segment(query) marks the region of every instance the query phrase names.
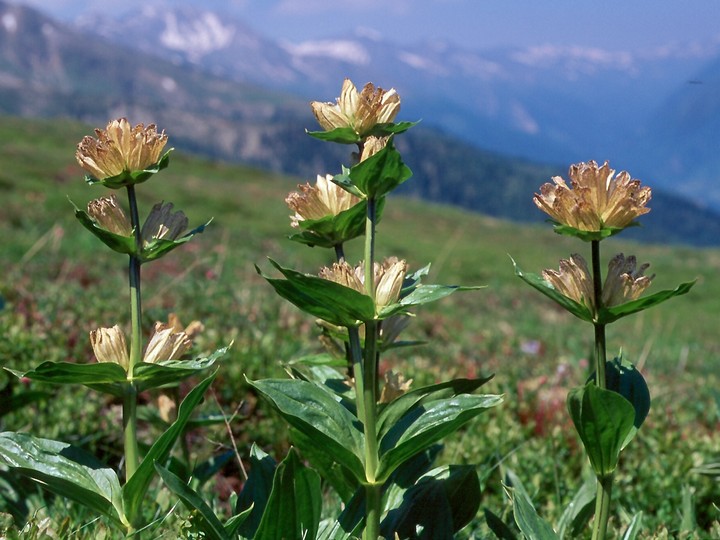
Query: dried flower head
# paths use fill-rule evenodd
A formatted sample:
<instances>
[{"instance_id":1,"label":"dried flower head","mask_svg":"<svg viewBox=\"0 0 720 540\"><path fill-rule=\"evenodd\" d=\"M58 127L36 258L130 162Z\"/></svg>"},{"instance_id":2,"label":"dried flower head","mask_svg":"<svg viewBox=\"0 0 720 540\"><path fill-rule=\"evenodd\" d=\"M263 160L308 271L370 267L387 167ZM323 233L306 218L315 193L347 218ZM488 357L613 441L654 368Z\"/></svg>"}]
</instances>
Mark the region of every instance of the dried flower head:
<instances>
[{"instance_id":1,"label":"dried flower head","mask_svg":"<svg viewBox=\"0 0 720 540\"><path fill-rule=\"evenodd\" d=\"M364 137L370 133L377 124L393 122L400 108L400 97L394 89L386 91L381 88L377 88L371 83L367 83L359 94L353 82L346 78L343 84L340 97L336 99L336 103L312 102L311 107L316 119L324 130L329 131L338 128L352 128L360 137Z\"/></svg>"},{"instance_id":2,"label":"dried flower head","mask_svg":"<svg viewBox=\"0 0 720 540\"><path fill-rule=\"evenodd\" d=\"M160 322L156 322L151 336L146 348L143 361L147 363L156 363L171 360L179 360L190 348L192 343L187 334L183 331L176 331L172 326Z\"/></svg>"},{"instance_id":3,"label":"dried flower head","mask_svg":"<svg viewBox=\"0 0 720 540\"><path fill-rule=\"evenodd\" d=\"M586 262L583 257L578 254L572 254L570 258L561 260L559 266L559 271L552 269L543 270L542 275L546 282L563 295L594 310L594 297L593 280Z\"/></svg>"},{"instance_id":4,"label":"dried flower head","mask_svg":"<svg viewBox=\"0 0 720 540\"><path fill-rule=\"evenodd\" d=\"M112 195L108 197L103 197L93 200L88 203L87 210L88 215L97 222L99 226L108 231L121 236L132 236L132 226L126 214L120 205L116 196Z\"/></svg>"},{"instance_id":5,"label":"dried flower head","mask_svg":"<svg viewBox=\"0 0 720 540\"><path fill-rule=\"evenodd\" d=\"M374 271L374 293L376 313L379 313L381 309L398 301L407 269L407 262L393 257L385 259L382 263L375 262L373 267ZM347 262L343 261L321 269L319 276L367 295L364 274L364 263L360 262L357 266L353 267Z\"/></svg>"},{"instance_id":6,"label":"dried flower head","mask_svg":"<svg viewBox=\"0 0 720 540\"><path fill-rule=\"evenodd\" d=\"M583 231L595 232L607 228L621 229L627 227L638 217L651 210L645 206L651 197L651 190L647 187L641 187L639 180L633 179L624 171L615 176L615 172L606 162L600 167L593 161L570 166L569 170L570 188L561 177L552 177L554 184L548 183L541 186L539 194L535 194L533 199L536 205L558 223Z\"/></svg>"},{"instance_id":7,"label":"dried flower head","mask_svg":"<svg viewBox=\"0 0 720 540\"><path fill-rule=\"evenodd\" d=\"M184 232L188 225L188 219L182 211L173 212L173 203L158 203L153 206L142 228L141 234L145 246L155 240L175 240Z\"/></svg>"},{"instance_id":8,"label":"dried flower head","mask_svg":"<svg viewBox=\"0 0 720 540\"><path fill-rule=\"evenodd\" d=\"M384 376L385 382L382 389L380 400L381 403L389 403L409 391L412 383L413 379L406 380L402 373L396 373L391 370L386 372Z\"/></svg>"},{"instance_id":9,"label":"dried flower head","mask_svg":"<svg viewBox=\"0 0 720 540\"><path fill-rule=\"evenodd\" d=\"M636 299L649 287L654 276L645 276L644 273L649 266L648 262L637 268L637 261L635 256L630 256L626 257L621 253L612 258L608 265L608 273L604 285L602 293L602 299L603 303L606 307L610 307L622 304Z\"/></svg>"},{"instance_id":10,"label":"dried flower head","mask_svg":"<svg viewBox=\"0 0 720 540\"><path fill-rule=\"evenodd\" d=\"M99 328L90 332L90 341L97 361L101 363L109 362L118 364L122 367L127 370L129 365L129 359L127 346L124 334L117 324L111 328Z\"/></svg>"},{"instance_id":11,"label":"dried flower head","mask_svg":"<svg viewBox=\"0 0 720 540\"><path fill-rule=\"evenodd\" d=\"M318 175L314 187L308 183L304 185L298 185L300 192L291 192L284 201L296 214L291 217L291 226L298 228L301 221L321 219L328 216L335 216L359 203L360 199L343 189L332 181L333 176L329 174L324 176Z\"/></svg>"},{"instance_id":12,"label":"dried flower head","mask_svg":"<svg viewBox=\"0 0 720 540\"><path fill-rule=\"evenodd\" d=\"M164 132L158 133L155 125L151 124L146 127L141 123L133 127L125 117L109 122L104 131L99 129L95 130L97 139L88 136L84 137L77 147L76 156L77 162L92 176L101 181L105 179L116 177L125 173L137 172L146 170L160 161L161 153L167 142L167 137ZM133 182L127 179L123 185ZM117 184L108 187L119 187Z\"/></svg>"}]
</instances>

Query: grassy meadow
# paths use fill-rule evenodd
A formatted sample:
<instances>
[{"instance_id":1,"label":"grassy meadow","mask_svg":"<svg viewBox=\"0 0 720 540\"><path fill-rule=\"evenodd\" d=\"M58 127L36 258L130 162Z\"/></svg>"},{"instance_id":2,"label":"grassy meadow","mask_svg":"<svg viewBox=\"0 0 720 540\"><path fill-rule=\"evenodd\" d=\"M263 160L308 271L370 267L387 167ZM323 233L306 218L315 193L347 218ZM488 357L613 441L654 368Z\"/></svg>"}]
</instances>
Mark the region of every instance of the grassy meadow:
<instances>
[{"instance_id":1,"label":"grassy meadow","mask_svg":"<svg viewBox=\"0 0 720 540\"><path fill-rule=\"evenodd\" d=\"M415 200L394 198L388 206L379 227L377 255L405 257L413 270L432 262L429 282L486 286L483 290L459 293L419 311L403 338L428 342L384 356L382 368L399 370L420 385L459 376L496 375L483 391L505 394L504 404L485 413L447 443L441 461L476 463L486 490L482 506L503 517L510 511L501 485L508 468L521 478L542 515L554 524L582 482L585 460L564 406L566 391L585 382L594 337L590 326L562 311L515 276L510 256L526 272L538 273L577 251L589 259L589 246L554 234L549 225L523 226ZM238 457L246 458L253 441L279 459L289 448L287 428L250 392L244 377L284 376L284 362L322 349L314 321L277 296L255 270L256 264L269 273L268 256L286 266L313 273L331 261L332 253L286 240L292 232L285 197L299 181L236 165L212 162L175 151L169 167L138 190L142 215L158 200L171 201L188 215L191 227L215 218L205 232L161 261L143 268L144 328L174 312L186 323L200 319L206 330L194 341L199 352L233 343L201 411L209 415L224 414L229 422L197 427L187 435L189 452L199 460L237 448ZM688 294L608 327L608 353L619 352L644 372L653 400L650 416L621 463L614 495L623 510L615 517L615 526L642 509L645 537L712 537L714 521L720 520L720 477L711 474L720 460L720 390L718 321L720 317L720 250L629 243L620 236L601 243L605 260L618 252L634 254L656 274L650 293L697 278L695 288ZM126 261L107 249L75 220L70 200L82 209L89 200L108 193L102 186L87 187L74 160L75 144L92 129L69 121L31 121L5 117L0 122L0 266L0 365L24 370L47 360L91 361L90 329L128 323ZM120 404L84 388L47 386L23 382L3 373L0 377L5 397L24 388L46 392L46 398L0 417L1 430L26 431L86 447L112 464L121 456ZM64 501L56 500L0 472L0 511L28 517L38 538L71 537L66 517L80 515L86 526L75 537L112 537L112 530ZM206 486L220 510L241 484L239 466L234 458ZM468 538L491 538L482 513L460 536ZM155 538L175 538L185 510L177 507L173 525L159 528ZM349 261L361 259L362 242L347 247ZM157 429L149 417L141 433L150 441ZM159 487L150 493L160 502L168 497Z\"/></svg>"}]
</instances>

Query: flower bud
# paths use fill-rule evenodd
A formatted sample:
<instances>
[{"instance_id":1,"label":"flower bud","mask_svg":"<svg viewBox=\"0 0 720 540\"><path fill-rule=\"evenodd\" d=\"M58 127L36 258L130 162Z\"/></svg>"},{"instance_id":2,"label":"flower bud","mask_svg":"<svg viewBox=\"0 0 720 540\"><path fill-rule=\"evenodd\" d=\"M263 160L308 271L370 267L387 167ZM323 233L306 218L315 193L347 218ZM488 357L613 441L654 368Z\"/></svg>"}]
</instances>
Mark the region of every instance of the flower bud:
<instances>
[{"instance_id":1,"label":"flower bud","mask_svg":"<svg viewBox=\"0 0 720 540\"><path fill-rule=\"evenodd\" d=\"M101 363L106 362L116 363L127 370L129 365L129 359L127 347L124 334L117 324L111 328L99 328L90 332L90 341L97 361Z\"/></svg>"},{"instance_id":2,"label":"flower bud","mask_svg":"<svg viewBox=\"0 0 720 540\"><path fill-rule=\"evenodd\" d=\"M141 234L145 247L156 240L175 240L184 232L188 225L188 219L182 211L172 212L173 208L173 203L157 203L153 207L142 228Z\"/></svg>"},{"instance_id":3,"label":"flower bud","mask_svg":"<svg viewBox=\"0 0 720 540\"><path fill-rule=\"evenodd\" d=\"M132 235L132 226L127 216L119 204L116 196L112 195L108 197L102 197L89 202L87 208L87 212L90 217L96 221L99 226L108 231L117 235L128 237Z\"/></svg>"},{"instance_id":4,"label":"flower bud","mask_svg":"<svg viewBox=\"0 0 720 540\"><path fill-rule=\"evenodd\" d=\"M638 269L635 255L625 258L624 254L620 253L609 262L607 275L602 293L603 304L607 307L619 305L636 299L649 287L654 276L645 276L644 271L649 267L648 263L643 264Z\"/></svg>"},{"instance_id":5,"label":"flower bud","mask_svg":"<svg viewBox=\"0 0 720 540\"><path fill-rule=\"evenodd\" d=\"M190 349L192 342L184 331L178 332L173 329L170 325L159 322L156 322L150 339L146 348L143 361L147 363L157 363L172 360L178 360Z\"/></svg>"}]
</instances>

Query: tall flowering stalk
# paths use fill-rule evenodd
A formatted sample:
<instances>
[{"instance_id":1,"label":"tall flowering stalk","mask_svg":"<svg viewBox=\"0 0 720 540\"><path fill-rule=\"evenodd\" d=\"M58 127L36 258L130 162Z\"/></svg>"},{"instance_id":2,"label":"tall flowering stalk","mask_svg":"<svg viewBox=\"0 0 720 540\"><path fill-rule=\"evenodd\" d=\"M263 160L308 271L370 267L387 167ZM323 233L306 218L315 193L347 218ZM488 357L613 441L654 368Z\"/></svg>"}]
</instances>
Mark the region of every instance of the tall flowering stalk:
<instances>
[{"instance_id":1,"label":"tall flowering stalk","mask_svg":"<svg viewBox=\"0 0 720 540\"><path fill-rule=\"evenodd\" d=\"M81 224L111 249L129 257L128 272L130 324L129 346L120 325L90 331L90 341L97 363L46 362L27 372L16 375L40 381L62 384L80 384L121 398L123 403L123 426L125 481L122 486L115 472L76 449L68 453L68 445L22 434L1 434L0 439L0 462L40 481L48 490L72 499L104 515L131 534L142 524L143 498L156 472L156 461L164 461L214 377L209 376L191 391L180 406L176 419L141 460L138 448L137 410L139 393L154 388L176 385L185 378L201 373L211 367L226 350L222 348L208 358L185 359L192 344L190 332L168 324L156 323L147 345L143 347L141 277L141 265L158 259L204 230L205 224L186 233L188 219L170 203L157 203L143 224L140 220L135 187L168 166L170 151L164 151L168 138L153 125L133 125L123 118L109 122L104 130L96 129L96 137L84 137L77 147L76 160L87 173L86 182L115 190L125 189L127 196L128 214L115 194L92 200L85 210L75 208L75 214Z\"/></svg>"},{"instance_id":2,"label":"tall flowering stalk","mask_svg":"<svg viewBox=\"0 0 720 540\"><path fill-rule=\"evenodd\" d=\"M594 331L594 371L589 384L568 394L568 409L597 477L593 539L600 540L606 537L610 512L613 477L621 452L632 439L647 415L650 407L649 391L643 377L629 364L621 358L607 361L606 326L622 317L641 311L675 296L688 292L693 283L686 283L671 291L664 291L641 298L642 293L649 287L654 276L644 275L649 264L637 265L636 257L617 254L610 260L604 283L601 270L600 241L637 224L636 219L650 211L647 205L651 198L651 190L625 172L616 175L607 162L600 166L593 161L570 166L570 183L557 176L543 186L533 199L538 208L550 216L556 232L575 237L590 243L591 265L578 253L560 261L559 270L547 269L539 276L524 273L516 267L517 274L525 281L578 317L592 324Z\"/></svg>"},{"instance_id":3,"label":"tall flowering stalk","mask_svg":"<svg viewBox=\"0 0 720 540\"><path fill-rule=\"evenodd\" d=\"M318 275L300 273L270 261L283 277L264 276L280 295L322 321L324 331L345 342L350 387L344 392L331 385L312 383L329 377L328 373L312 366L289 381L254 381L253 385L298 433L295 443L315 461L345 502L346 510L323 531L340 530L367 540L415 533L416 526L431 527L423 521L435 522L438 534L447 535L462 527L465 516L448 526L447 517L419 511L430 496L447 497L426 487L432 485L439 489L465 482L462 502L479 503L479 484L474 469L406 470L412 458L418 459L434 444L485 409L500 402L501 397L470 394L489 379L453 381L411 391L398 374L386 374L387 384L381 401L378 360L404 326L403 318L413 307L438 299L463 288L421 284L427 268L410 274L407 263L392 256L379 261L375 249L377 231L386 195L412 176L393 144L393 137L412 127L413 123L394 121L400 108L400 98L395 90L384 90L369 83L360 90L347 78L335 103L313 102L310 106L323 131L309 133L318 139L356 146L341 174L318 176L316 186L305 184L287 198L293 227L301 231L290 238L305 244L335 249L335 262L321 269ZM363 261L353 265L345 260L344 243L364 235ZM407 474L403 488L394 482L395 475ZM422 495L419 486L407 485L425 479ZM460 500L451 500L449 506L461 506Z\"/></svg>"}]
</instances>

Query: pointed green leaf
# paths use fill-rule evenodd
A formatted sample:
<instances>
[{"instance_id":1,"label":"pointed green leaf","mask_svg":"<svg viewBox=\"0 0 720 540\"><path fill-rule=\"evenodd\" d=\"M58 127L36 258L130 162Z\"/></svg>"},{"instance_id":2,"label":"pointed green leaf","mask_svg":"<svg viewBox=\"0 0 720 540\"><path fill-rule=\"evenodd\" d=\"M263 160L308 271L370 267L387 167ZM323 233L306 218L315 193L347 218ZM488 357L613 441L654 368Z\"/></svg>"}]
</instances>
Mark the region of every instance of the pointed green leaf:
<instances>
[{"instance_id":1,"label":"pointed green leaf","mask_svg":"<svg viewBox=\"0 0 720 540\"><path fill-rule=\"evenodd\" d=\"M186 379L212 367L217 360L227 353L228 347L224 347L215 351L209 356L204 358L202 357L191 360L173 360L154 363L148 363L142 362L136 365L134 369L133 381L137 384L138 392L169 385L175 385Z\"/></svg>"},{"instance_id":2,"label":"pointed green leaf","mask_svg":"<svg viewBox=\"0 0 720 540\"><path fill-rule=\"evenodd\" d=\"M286 279L276 279L266 276L256 267L259 274L266 279L279 295L310 314L333 324L350 327L359 325L363 321L372 320L376 314L373 299L359 292L331 281L315 276L301 273L282 267L270 259L271 264L282 273Z\"/></svg>"},{"instance_id":3,"label":"pointed green leaf","mask_svg":"<svg viewBox=\"0 0 720 540\"><path fill-rule=\"evenodd\" d=\"M383 149L352 167L347 174L339 175L335 177L338 183L350 181L355 186L368 198L378 199L393 190L412 176L412 172L403 162L400 154L390 141Z\"/></svg>"},{"instance_id":4,"label":"pointed green leaf","mask_svg":"<svg viewBox=\"0 0 720 540\"><path fill-rule=\"evenodd\" d=\"M247 481L243 487L236 505L236 512L243 514L247 513L247 517L239 527L237 532L244 538L254 538L267 505L272 489L273 481L277 464L273 458L267 454L254 443L250 453L250 470Z\"/></svg>"},{"instance_id":5,"label":"pointed green leaf","mask_svg":"<svg viewBox=\"0 0 720 540\"><path fill-rule=\"evenodd\" d=\"M353 128L349 127L342 127L327 131L306 131L307 134L320 140L345 144L356 144L362 140Z\"/></svg>"},{"instance_id":6,"label":"pointed green leaf","mask_svg":"<svg viewBox=\"0 0 720 540\"><path fill-rule=\"evenodd\" d=\"M95 363L79 364L67 362L45 362L30 371L23 372L7 369L19 378L24 377L41 382L56 384L81 384L102 392L108 393L117 397L122 397L127 381L127 375L125 371L120 365L108 362L104 363Z\"/></svg>"},{"instance_id":7,"label":"pointed green leaf","mask_svg":"<svg viewBox=\"0 0 720 540\"><path fill-rule=\"evenodd\" d=\"M635 540L642 529L642 524L643 512L641 511L635 514L632 519L630 523L623 534L622 540Z\"/></svg>"},{"instance_id":8,"label":"pointed green leaf","mask_svg":"<svg viewBox=\"0 0 720 540\"><path fill-rule=\"evenodd\" d=\"M632 429L621 446L623 450L634 437L648 415L651 405L650 393L646 382L641 373L629 362L624 362L621 356L606 362L606 385L608 389L617 392L631 403L635 411L635 416ZM594 374L591 380L595 379Z\"/></svg>"},{"instance_id":9,"label":"pointed green leaf","mask_svg":"<svg viewBox=\"0 0 720 540\"><path fill-rule=\"evenodd\" d=\"M392 509L381 523L381 531L386 538L392 538L394 533L403 538L414 538L431 540L454 539L454 534L470 522L475 516L479 507L481 494L479 480L474 466L463 466L447 465L432 470L420 477L416 484L403 490L402 503L399 507Z\"/></svg>"},{"instance_id":10,"label":"pointed green leaf","mask_svg":"<svg viewBox=\"0 0 720 540\"><path fill-rule=\"evenodd\" d=\"M123 487L122 494L128 518L131 522L135 521L155 472L154 463L158 462L163 463L168 457L175 442L182 432L195 408L201 401L205 392L214 379L216 372L202 381L189 392L178 408L177 419L157 440L150 449L135 473Z\"/></svg>"},{"instance_id":11,"label":"pointed green leaf","mask_svg":"<svg viewBox=\"0 0 720 540\"><path fill-rule=\"evenodd\" d=\"M420 121L413 122L409 121L402 121L404 122L390 123L384 123L376 124L370 134L377 137L383 137L396 134L400 134L417 125Z\"/></svg>"},{"instance_id":12,"label":"pointed green leaf","mask_svg":"<svg viewBox=\"0 0 720 540\"><path fill-rule=\"evenodd\" d=\"M360 539L365 522L365 488L361 487L346 505L337 520L326 520L321 522L318 533L317 540L355 540Z\"/></svg>"},{"instance_id":13,"label":"pointed green leaf","mask_svg":"<svg viewBox=\"0 0 720 540\"><path fill-rule=\"evenodd\" d=\"M484 514L488 527L497 538L499 540L517 540L517 536L501 518L488 509L484 507Z\"/></svg>"},{"instance_id":14,"label":"pointed green leaf","mask_svg":"<svg viewBox=\"0 0 720 540\"><path fill-rule=\"evenodd\" d=\"M205 228L212 222L212 218L208 222L193 229L181 237L174 240L162 239L156 239L152 240L142 247L140 258L142 262L147 262L155 260L163 256L170 251L189 241L197 234L204 232Z\"/></svg>"},{"instance_id":15,"label":"pointed green leaf","mask_svg":"<svg viewBox=\"0 0 720 540\"><path fill-rule=\"evenodd\" d=\"M314 441L318 449L328 453L339 463L350 470L360 482L365 478L363 463L364 455L363 429L358 419L339 403L336 395L310 382L299 380L268 379L257 381L247 381L262 394L283 418L294 428L302 432Z\"/></svg>"},{"instance_id":16,"label":"pointed green leaf","mask_svg":"<svg viewBox=\"0 0 720 540\"><path fill-rule=\"evenodd\" d=\"M683 283L674 289L661 291L645 297L613 307L601 309L598 317L601 324L608 324L628 315L636 313L660 304L674 297L688 293L695 283L695 281Z\"/></svg>"},{"instance_id":17,"label":"pointed green leaf","mask_svg":"<svg viewBox=\"0 0 720 540\"><path fill-rule=\"evenodd\" d=\"M513 505L513 511L516 523L523 534L528 540L558 540L558 536L549 524L538 515L531 501L524 490L519 490L511 489Z\"/></svg>"},{"instance_id":18,"label":"pointed green leaf","mask_svg":"<svg viewBox=\"0 0 720 540\"><path fill-rule=\"evenodd\" d=\"M75 209L75 215L82 225L110 248L117 252L130 255L136 253L136 242L133 235L128 236L124 236L113 233L99 226L97 222L84 211L75 206L71 201Z\"/></svg>"},{"instance_id":19,"label":"pointed green leaf","mask_svg":"<svg viewBox=\"0 0 720 540\"><path fill-rule=\"evenodd\" d=\"M273 483L272 491L254 540L266 540L316 538L319 526L322 501L320 486L320 478L316 472L302 465L295 450L291 449L286 458L277 467Z\"/></svg>"},{"instance_id":20,"label":"pointed green leaf","mask_svg":"<svg viewBox=\"0 0 720 540\"><path fill-rule=\"evenodd\" d=\"M127 526L129 523L125 516L119 481L114 471L83 450L62 442L46 439L36 438L24 433L2 432L0 436L0 462L17 472L38 482L46 489L51 492L79 503L92 510L108 517L117 524Z\"/></svg>"},{"instance_id":21,"label":"pointed green leaf","mask_svg":"<svg viewBox=\"0 0 720 540\"><path fill-rule=\"evenodd\" d=\"M516 275L528 284L546 296L577 317L588 322L593 322L593 313L587 306L567 297L560 293L539 275L524 273L517 265L514 260L511 259L513 263Z\"/></svg>"},{"instance_id":22,"label":"pointed green leaf","mask_svg":"<svg viewBox=\"0 0 720 540\"><path fill-rule=\"evenodd\" d=\"M405 393L381 408L376 421L377 427L378 439L382 439L389 430L399 422L402 417L412 409L420 407L426 402L453 397L462 394L468 394L473 392L493 378L492 375L484 378L470 379L457 379L414 389Z\"/></svg>"},{"instance_id":23,"label":"pointed green leaf","mask_svg":"<svg viewBox=\"0 0 720 540\"><path fill-rule=\"evenodd\" d=\"M223 525L202 497L178 477L167 469L163 467L159 464L155 462L155 468L161 477L166 486L174 493L193 514L191 519L197 528L204 533L205 537L214 540L228 540L231 538L226 532Z\"/></svg>"},{"instance_id":24,"label":"pointed green leaf","mask_svg":"<svg viewBox=\"0 0 720 540\"><path fill-rule=\"evenodd\" d=\"M594 513L594 509L596 494L596 480L593 476L588 476L565 509L558 523L558 534L561 540L566 537L575 538L580 535L587 525Z\"/></svg>"},{"instance_id":25,"label":"pointed green leaf","mask_svg":"<svg viewBox=\"0 0 720 540\"><path fill-rule=\"evenodd\" d=\"M599 478L603 478L613 473L618 462L623 443L634 428L635 411L631 403L621 395L611 390L602 389L592 383L573 390L568 394L567 403L571 418L581 439L594 471Z\"/></svg>"},{"instance_id":26,"label":"pointed green leaf","mask_svg":"<svg viewBox=\"0 0 720 540\"><path fill-rule=\"evenodd\" d=\"M336 215L329 215L316 220L302 220L298 224L302 232L289 236L291 240L313 246L331 248L365 234L367 206L367 201L361 201L355 206ZM385 199L383 198L378 201L376 208L376 218L379 223L381 217Z\"/></svg>"},{"instance_id":27,"label":"pointed green leaf","mask_svg":"<svg viewBox=\"0 0 720 540\"><path fill-rule=\"evenodd\" d=\"M385 481L392 472L406 460L457 430L486 409L502 402L502 396L461 394L455 397L424 402L421 406L412 408L390 427L380 441L379 447L380 459L377 475L378 481Z\"/></svg>"},{"instance_id":28,"label":"pointed green leaf","mask_svg":"<svg viewBox=\"0 0 720 540\"><path fill-rule=\"evenodd\" d=\"M384 319L396 314L405 312L408 308L429 303L446 297L458 291L480 290L486 286L451 286L430 284L428 285L419 285L410 292L406 296L402 297L398 303L387 306L381 310L377 318Z\"/></svg>"}]
</instances>

